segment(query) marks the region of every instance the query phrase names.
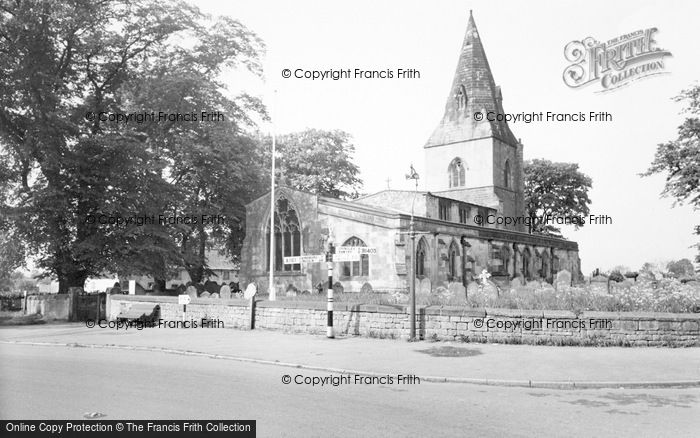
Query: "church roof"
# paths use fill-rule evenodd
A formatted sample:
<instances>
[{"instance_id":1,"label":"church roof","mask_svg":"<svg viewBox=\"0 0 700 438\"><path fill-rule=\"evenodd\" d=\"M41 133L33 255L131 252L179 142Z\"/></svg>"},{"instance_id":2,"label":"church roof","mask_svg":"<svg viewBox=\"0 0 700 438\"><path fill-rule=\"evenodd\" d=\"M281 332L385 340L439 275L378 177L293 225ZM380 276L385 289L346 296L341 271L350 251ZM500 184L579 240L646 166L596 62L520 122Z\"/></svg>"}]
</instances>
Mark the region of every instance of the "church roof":
<instances>
[{"instance_id":1,"label":"church roof","mask_svg":"<svg viewBox=\"0 0 700 438\"><path fill-rule=\"evenodd\" d=\"M487 112L503 113L501 89L496 86L474 18L470 10L470 14L452 85L450 89L445 108L445 112L442 120L424 147L428 147L493 136L513 145L518 144L506 122L492 121L485 120ZM478 122L473 119L476 112L481 112L484 117L482 121Z\"/></svg>"}]
</instances>

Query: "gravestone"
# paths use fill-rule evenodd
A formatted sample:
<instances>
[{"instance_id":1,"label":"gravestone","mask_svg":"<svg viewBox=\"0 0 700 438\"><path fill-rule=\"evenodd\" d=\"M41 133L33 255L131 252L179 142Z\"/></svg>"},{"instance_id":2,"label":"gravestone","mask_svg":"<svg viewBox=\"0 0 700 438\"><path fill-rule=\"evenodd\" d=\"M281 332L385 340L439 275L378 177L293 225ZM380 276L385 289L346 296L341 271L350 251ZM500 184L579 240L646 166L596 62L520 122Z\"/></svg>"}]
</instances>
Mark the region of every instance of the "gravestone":
<instances>
[{"instance_id":1,"label":"gravestone","mask_svg":"<svg viewBox=\"0 0 700 438\"><path fill-rule=\"evenodd\" d=\"M250 283L246 288L246 289L244 293L244 297L245 299L249 299L253 297L257 294L257 288L255 284L256 283Z\"/></svg>"},{"instance_id":2,"label":"gravestone","mask_svg":"<svg viewBox=\"0 0 700 438\"><path fill-rule=\"evenodd\" d=\"M483 294L484 294L489 297L498 297L500 292L500 291L497 285L493 282L489 280L488 279L486 283L483 287Z\"/></svg>"},{"instance_id":3,"label":"gravestone","mask_svg":"<svg viewBox=\"0 0 700 438\"><path fill-rule=\"evenodd\" d=\"M528 281L525 286L526 286L526 288L533 290L537 290L541 289L542 286L540 282L538 281Z\"/></svg>"},{"instance_id":4,"label":"gravestone","mask_svg":"<svg viewBox=\"0 0 700 438\"><path fill-rule=\"evenodd\" d=\"M571 286L571 274L570 272L566 270L561 270L563 271L558 272L555 279L554 283L557 290L563 287L567 287Z\"/></svg>"},{"instance_id":5,"label":"gravestone","mask_svg":"<svg viewBox=\"0 0 700 438\"><path fill-rule=\"evenodd\" d=\"M429 278L424 278L420 280L420 284L418 285L417 286L417 293L424 295L428 295L430 294L432 289L431 284L431 282Z\"/></svg>"},{"instance_id":6,"label":"gravestone","mask_svg":"<svg viewBox=\"0 0 700 438\"><path fill-rule=\"evenodd\" d=\"M197 289L192 285L191 285L187 287L186 291L187 295L191 298L197 298Z\"/></svg>"},{"instance_id":7,"label":"gravestone","mask_svg":"<svg viewBox=\"0 0 700 438\"><path fill-rule=\"evenodd\" d=\"M516 287L523 286L527 283L522 275L523 274L519 274L511 280L511 286Z\"/></svg>"},{"instance_id":8,"label":"gravestone","mask_svg":"<svg viewBox=\"0 0 700 438\"><path fill-rule=\"evenodd\" d=\"M410 298L407 294L397 291L391 295L392 301L398 304L402 304L409 303L410 299Z\"/></svg>"},{"instance_id":9,"label":"gravestone","mask_svg":"<svg viewBox=\"0 0 700 438\"><path fill-rule=\"evenodd\" d=\"M543 292L550 293L554 292L555 290L555 288L550 284L546 282L543 282L540 290Z\"/></svg>"},{"instance_id":10,"label":"gravestone","mask_svg":"<svg viewBox=\"0 0 700 438\"><path fill-rule=\"evenodd\" d=\"M468 297L476 297L478 296L492 298L498 297L500 291L498 287L493 281L487 280L484 285L482 282L473 282L468 285L466 292Z\"/></svg>"},{"instance_id":11,"label":"gravestone","mask_svg":"<svg viewBox=\"0 0 700 438\"><path fill-rule=\"evenodd\" d=\"M467 287L466 290L467 297L475 297L481 294L480 290L479 285L477 282L470 282Z\"/></svg>"},{"instance_id":12,"label":"gravestone","mask_svg":"<svg viewBox=\"0 0 700 438\"><path fill-rule=\"evenodd\" d=\"M220 290L220 295L222 299L230 299L232 294L231 289L227 284L226 284L222 286Z\"/></svg>"},{"instance_id":13,"label":"gravestone","mask_svg":"<svg viewBox=\"0 0 700 438\"><path fill-rule=\"evenodd\" d=\"M448 289L443 286L440 286L436 288L435 292L435 296L445 304L448 301L453 297L454 297L454 294L448 290Z\"/></svg>"},{"instance_id":14,"label":"gravestone","mask_svg":"<svg viewBox=\"0 0 700 438\"><path fill-rule=\"evenodd\" d=\"M466 289L462 284L462 283L457 282L453 282L449 284L448 288L452 295L461 299L464 299L466 296Z\"/></svg>"}]
</instances>

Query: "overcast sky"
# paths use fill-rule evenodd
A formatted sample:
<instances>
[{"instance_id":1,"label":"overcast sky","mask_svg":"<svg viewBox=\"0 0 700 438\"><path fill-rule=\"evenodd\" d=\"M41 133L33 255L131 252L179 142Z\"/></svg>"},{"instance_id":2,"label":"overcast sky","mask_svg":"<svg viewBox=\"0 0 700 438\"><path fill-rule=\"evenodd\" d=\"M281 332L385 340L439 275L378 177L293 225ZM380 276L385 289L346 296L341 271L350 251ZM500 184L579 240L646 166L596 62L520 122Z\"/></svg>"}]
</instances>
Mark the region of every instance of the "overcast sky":
<instances>
[{"instance_id":1,"label":"overcast sky","mask_svg":"<svg viewBox=\"0 0 700 438\"><path fill-rule=\"evenodd\" d=\"M510 124L515 136L523 139L525 159L544 158L554 161L579 163L581 170L593 179L591 213L611 215L613 225L588 225L577 231L565 229L566 237L579 242L583 273L623 264L637 270L645 261L659 262L695 256L693 226L700 223L700 214L687 206L672 208L673 200L660 198L664 177L638 177L650 164L658 143L676 138L682 106L670 99L699 79L700 2L622 1L553 2L383 1L334 2L330 1L203 0L194 2L205 12L234 17L256 32L267 44L264 81L231 74L227 80L232 89L245 89L272 104L270 90L277 89L274 117L278 134L311 128L346 130L353 136L366 193L386 189L388 177L392 188L412 188L403 178L411 162L420 174L424 166L423 145L442 117L471 8L496 82L502 88L506 113L550 111L564 113L606 111L613 114L612 123L552 123ZM674 57L665 59L667 74L651 77L607 94L594 93L599 87L569 88L562 82L562 73L568 63L564 57L565 44L591 36L601 41L650 27L658 28L655 38L658 47L669 50ZM420 71L420 79L393 79L321 81L281 78L283 69L360 69L374 70L414 68Z\"/></svg>"}]
</instances>

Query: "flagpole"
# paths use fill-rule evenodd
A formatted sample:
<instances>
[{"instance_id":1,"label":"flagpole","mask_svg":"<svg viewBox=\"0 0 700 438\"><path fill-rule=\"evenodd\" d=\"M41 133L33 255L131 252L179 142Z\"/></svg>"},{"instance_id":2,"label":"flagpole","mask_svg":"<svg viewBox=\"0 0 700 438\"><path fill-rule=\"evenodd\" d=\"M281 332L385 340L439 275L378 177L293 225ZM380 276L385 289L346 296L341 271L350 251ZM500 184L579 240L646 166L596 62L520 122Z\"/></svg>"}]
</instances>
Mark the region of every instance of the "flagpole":
<instances>
[{"instance_id":1,"label":"flagpole","mask_svg":"<svg viewBox=\"0 0 700 438\"><path fill-rule=\"evenodd\" d=\"M275 252L275 235L274 231L275 201L275 181L276 137L274 121L274 115L273 111L276 98L276 90L274 90L270 114L271 116L272 153L271 168L271 174L270 209L270 223L269 227L270 231L269 266L268 292L270 301L276 301L276 290L274 286Z\"/></svg>"}]
</instances>

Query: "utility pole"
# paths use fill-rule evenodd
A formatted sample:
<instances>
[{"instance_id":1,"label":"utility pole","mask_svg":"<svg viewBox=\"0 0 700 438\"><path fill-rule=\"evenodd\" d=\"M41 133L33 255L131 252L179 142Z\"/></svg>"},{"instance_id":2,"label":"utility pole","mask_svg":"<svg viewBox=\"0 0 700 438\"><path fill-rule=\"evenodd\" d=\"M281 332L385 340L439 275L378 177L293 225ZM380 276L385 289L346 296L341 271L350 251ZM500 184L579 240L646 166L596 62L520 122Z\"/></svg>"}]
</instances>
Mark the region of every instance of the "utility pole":
<instances>
[{"instance_id":1,"label":"utility pole","mask_svg":"<svg viewBox=\"0 0 700 438\"><path fill-rule=\"evenodd\" d=\"M268 285L269 301L276 301L276 290L274 284L275 254L274 224L275 210L275 172L276 138L274 122L274 118L272 115L272 110L276 99L276 89L273 95L273 101L271 107L271 118L272 150L271 173L270 211L270 223L269 228L270 232L269 263L269 287Z\"/></svg>"}]
</instances>

